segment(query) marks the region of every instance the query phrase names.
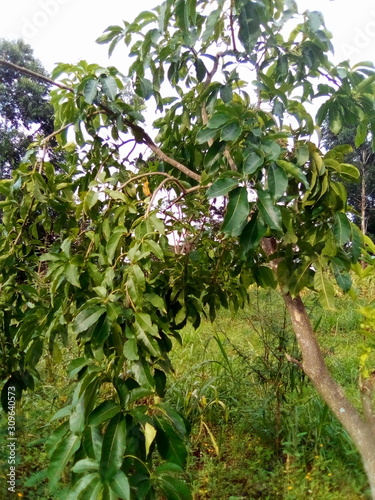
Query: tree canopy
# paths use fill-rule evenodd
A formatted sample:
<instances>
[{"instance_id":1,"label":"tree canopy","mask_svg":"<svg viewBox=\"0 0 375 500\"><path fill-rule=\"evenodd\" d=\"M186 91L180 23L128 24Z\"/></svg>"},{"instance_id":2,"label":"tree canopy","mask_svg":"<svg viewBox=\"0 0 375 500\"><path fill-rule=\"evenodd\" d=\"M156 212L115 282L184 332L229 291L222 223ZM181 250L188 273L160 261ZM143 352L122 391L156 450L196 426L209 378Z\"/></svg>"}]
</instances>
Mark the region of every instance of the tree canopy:
<instances>
[{"instance_id":1,"label":"tree canopy","mask_svg":"<svg viewBox=\"0 0 375 500\"><path fill-rule=\"evenodd\" d=\"M329 373L299 293L308 288L316 292L323 307L334 308L335 289L331 275L344 293L352 290L351 270L363 275L362 259L370 263L374 245L351 220L344 181L360 178L357 167L343 161L347 149L339 146L324 152L312 141L313 132L327 119L332 132L339 133L343 123L360 124L363 140L374 130L374 66L370 63L332 65L328 57L333 45L321 14L311 10L299 15L294 0L223 1L167 0L160 6L118 26L110 26L98 40L112 52L119 43L125 43L132 61L128 74L136 95L156 109L155 140L145 128L148 117L137 99L124 99L125 76L114 67L105 68L85 62L58 65L51 76L57 80L50 96L55 110L55 134L34 144L11 178L0 182L3 215L1 247L1 314L3 398L9 385L17 387L19 394L38 376L37 364L46 348L58 360L60 343L76 342L78 355L67 367L76 388L71 402L55 416L63 421L50 438L48 447L51 487L55 487L66 465L71 461L74 474L69 498L158 498L160 492L170 500L192 498L181 476L186 459L186 421L162 401L171 365L168 356L173 340L181 341L179 331L188 321L197 327L204 314L213 319L220 306L235 311L246 303L249 285L280 288L301 350L302 360L296 360L353 439L360 452L375 496L373 377L364 371L363 410L358 412ZM47 158L46 142L55 138L66 153L59 173ZM135 161L131 154L135 146L147 146L153 154ZM315 119L305 105L323 99ZM176 235L182 237L179 252L172 251L171 242ZM41 82L54 83L41 75Z\"/></svg>"},{"instance_id":2,"label":"tree canopy","mask_svg":"<svg viewBox=\"0 0 375 500\"><path fill-rule=\"evenodd\" d=\"M11 171L18 166L28 147L39 134L48 135L53 132L53 109L49 102L49 93L50 85L37 79L21 73L13 68L2 65L0 71L0 178L9 177ZM0 39L0 58L22 67L38 73L46 76L46 71L38 60L34 58L32 47L21 40L13 42Z\"/></svg>"}]
</instances>

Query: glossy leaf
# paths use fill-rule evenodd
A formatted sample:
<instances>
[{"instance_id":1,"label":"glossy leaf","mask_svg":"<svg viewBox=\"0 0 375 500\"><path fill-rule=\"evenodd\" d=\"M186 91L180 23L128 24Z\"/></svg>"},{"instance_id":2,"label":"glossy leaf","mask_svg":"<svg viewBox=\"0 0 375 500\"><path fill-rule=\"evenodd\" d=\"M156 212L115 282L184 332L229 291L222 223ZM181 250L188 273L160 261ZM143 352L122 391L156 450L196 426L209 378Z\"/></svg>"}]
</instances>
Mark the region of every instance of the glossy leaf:
<instances>
[{"instance_id":1,"label":"glossy leaf","mask_svg":"<svg viewBox=\"0 0 375 500\"><path fill-rule=\"evenodd\" d=\"M85 308L77 315L72 324L72 331L76 334L86 331L90 327L97 322L101 315L105 313L106 309L103 307L97 306Z\"/></svg>"},{"instance_id":2,"label":"glossy leaf","mask_svg":"<svg viewBox=\"0 0 375 500\"><path fill-rule=\"evenodd\" d=\"M242 129L240 125L236 122L229 122L221 129L221 133L220 137L222 141L233 141L237 140L240 136L242 132Z\"/></svg>"},{"instance_id":3,"label":"glossy leaf","mask_svg":"<svg viewBox=\"0 0 375 500\"><path fill-rule=\"evenodd\" d=\"M64 437L56 447L50 458L48 469L48 473L50 484L52 490L57 484L66 466L80 446L80 438L70 432L66 437Z\"/></svg>"},{"instance_id":4,"label":"glossy leaf","mask_svg":"<svg viewBox=\"0 0 375 500\"><path fill-rule=\"evenodd\" d=\"M239 24L240 28L238 34L239 39L249 55L252 51L256 42L259 34L260 22L259 15L257 11L257 7L256 3L252 2L246 2L240 11L239 18Z\"/></svg>"},{"instance_id":5,"label":"glossy leaf","mask_svg":"<svg viewBox=\"0 0 375 500\"><path fill-rule=\"evenodd\" d=\"M244 161L243 168L243 172L250 175L256 172L261 165L262 167L264 160L259 155L254 152L250 152L247 156Z\"/></svg>"},{"instance_id":6,"label":"glossy leaf","mask_svg":"<svg viewBox=\"0 0 375 500\"><path fill-rule=\"evenodd\" d=\"M114 477L110 484L110 489L114 492L116 496L122 500L130 500L131 496L130 491L130 486L128 478L122 470L119 470Z\"/></svg>"},{"instance_id":7,"label":"glossy leaf","mask_svg":"<svg viewBox=\"0 0 375 500\"><path fill-rule=\"evenodd\" d=\"M335 310L335 306L334 295L335 297L334 288L332 282L327 278L322 267L318 267L315 273L314 278L314 286L315 290L319 292L319 299L320 303L324 309L331 310Z\"/></svg>"},{"instance_id":8,"label":"glossy leaf","mask_svg":"<svg viewBox=\"0 0 375 500\"><path fill-rule=\"evenodd\" d=\"M275 164L272 164L268 170L268 189L271 196L274 201L278 201L284 194L287 188L288 184L288 178L285 170L281 168Z\"/></svg>"},{"instance_id":9,"label":"glossy leaf","mask_svg":"<svg viewBox=\"0 0 375 500\"><path fill-rule=\"evenodd\" d=\"M282 230L282 219L280 210L278 206L274 204L270 195L268 192L261 190L257 190L258 198L257 204L260 213L265 223L272 229L280 231Z\"/></svg>"},{"instance_id":10,"label":"glossy leaf","mask_svg":"<svg viewBox=\"0 0 375 500\"><path fill-rule=\"evenodd\" d=\"M67 280L68 281L73 285L79 288L81 288L80 282L79 281L79 277L80 275L78 266L72 263L68 263L65 268L64 274Z\"/></svg>"},{"instance_id":11,"label":"glossy leaf","mask_svg":"<svg viewBox=\"0 0 375 500\"><path fill-rule=\"evenodd\" d=\"M248 196L246 187L237 187L229 193L229 201L222 227L222 231L233 236L240 235L249 215L249 207Z\"/></svg>"},{"instance_id":12,"label":"glossy leaf","mask_svg":"<svg viewBox=\"0 0 375 500\"><path fill-rule=\"evenodd\" d=\"M276 163L285 170L285 172L289 174L296 179L304 184L304 185L307 189L309 188L309 184L305 174L304 174L302 170L292 163L284 160L277 160Z\"/></svg>"},{"instance_id":13,"label":"glossy leaf","mask_svg":"<svg viewBox=\"0 0 375 500\"><path fill-rule=\"evenodd\" d=\"M118 90L117 87L116 80L111 76L105 76L100 78L101 83L102 85L103 91L108 98L112 101L115 99Z\"/></svg>"},{"instance_id":14,"label":"glossy leaf","mask_svg":"<svg viewBox=\"0 0 375 500\"><path fill-rule=\"evenodd\" d=\"M124 416L121 414L117 414L109 422L103 437L102 454L101 453L99 473L103 481L108 482L112 481L120 469L121 467L125 450L126 440L126 426Z\"/></svg>"},{"instance_id":15,"label":"glossy leaf","mask_svg":"<svg viewBox=\"0 0 375 500\"><path fill-rule=\"evenodd\" d=\"M226 178L219 179L214 182L207 191L207 198L215 198L226 195L233 189L238 185L238 179L228 177L224 177Z\"/></svg>"},{"instance_id":16,"label":"glossy leaf","mask_svg":"<svg viewBox=\"0 0 375 500\"><path fill-rule=\"evenodd\" d=\"M336 213L333 227L333 231L337 245L342 246L346 244L350 240L352 231L351 230L351 226L346 214L342 213Z\"/></svg>"},{"instance_id":17,"label":"glossy leaf","mask_svg":"<svg viewBox=\"0 0 375 500\"><path fill-rule=\"evenodd\" d=\"M260 221L257 213L252 214L251 218L243 230L240 236L240 243L241 247L242 255L245 256L252 250L256 249L258 246L260 241L265 234L267 229Z\"/></svg>"},{"instance_id":18,"label":"glossy leaf","mask_svg":"<svg viewBox=\"0 0 375 500\"><path fill-rule=\"evenodd\" d=\"M191 492L185 482L173 476L167 475L163 475L158 478L158 483L160 488L166 497L170 500L191 500L192 498Z\"/></svg>"},{"instance_id":19,"label":"glossy leaf","mask_svg":"<svg viewBox=\"0 0 375 500\"><path fill-rule=\"evenodd\" d=\"M215 138L217 134L217 131L209 128L202 128L198 133L196 139L197 144L202 144L211 140Z\"/></svg>"},{"instance_id":20,"label":"glossy leaf","mask_svg":"<svg viewBox=\"0 0 375 500\"><path fill-rule=\"evenodd\" d=\"M86 83L84 89L84 97L85 101L89 104L92 104L97 94L98 85L98 81L95 79L89 79Z\"/></svg>"},{"instance_id":21,"label":"glossy leaf","mask_svg":"<svg viewBox=\"0 0 375 500\"><path fill-rule=\"evenodd\" d=\"M98 426L102 423L110 419L119 413L120 409L119 405L113 401L108 400L103 402L96 408L90 413L88 420L88 425L93 426Z\"/></svg>"}]
</instances>

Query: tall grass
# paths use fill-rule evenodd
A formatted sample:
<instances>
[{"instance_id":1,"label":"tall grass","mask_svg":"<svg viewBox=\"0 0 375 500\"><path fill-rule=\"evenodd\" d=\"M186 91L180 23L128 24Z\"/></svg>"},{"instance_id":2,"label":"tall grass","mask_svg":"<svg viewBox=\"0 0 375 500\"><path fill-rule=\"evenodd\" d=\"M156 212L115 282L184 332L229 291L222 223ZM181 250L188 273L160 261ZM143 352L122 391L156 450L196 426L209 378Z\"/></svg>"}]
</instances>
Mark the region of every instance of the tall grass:
<instances>
[{"instance_id":1,"label":"tall grass","mask_svg":"<svg viewBox=\"0 0 375 500\"><path fill-rule=\"evenodd\" d=\"M185 414L192 424L190 475L196 500L210 499L221 500L248 498L284 498L288 500L310 498L329 500L353 500L369 498L365 475L358 455L346 433L334 418L298 366L287 359L299 357L298 349L287 319L282 301L275 291L266 292L253 289L250 298L250 306L233 317L226 312L221 313L214 324L203 323L197 331L187 327L183 334L183 347L177 346L173 352L173 362L176 372L166 395L180 411ZM324 312L318 306L314 296L307 295L305 299L313 322L318 329L318 334L325 358L333 374L358 406L358 360L361 350L361 339L357 333L360 317L356 310L361 298L354 303L346 297L337 297L337 312Z\"/></svg>"}]
</instances>

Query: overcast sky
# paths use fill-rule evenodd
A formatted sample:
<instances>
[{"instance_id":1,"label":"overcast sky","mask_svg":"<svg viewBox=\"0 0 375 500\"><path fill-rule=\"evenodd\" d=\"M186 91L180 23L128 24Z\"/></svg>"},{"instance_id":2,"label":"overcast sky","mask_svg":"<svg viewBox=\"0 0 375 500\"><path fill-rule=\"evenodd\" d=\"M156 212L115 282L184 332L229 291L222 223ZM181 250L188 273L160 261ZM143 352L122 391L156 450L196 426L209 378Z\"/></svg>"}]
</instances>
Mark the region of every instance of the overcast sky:
<instances>
[{"instance_id":1,"label":"overcast sky","mask_svg":"<svg viewBox=\"0 0 375 500\"><path fill-rule=\"evenodd\" d=\"M0 20L0 37L11 39L22 37L34 48L34 53L48 70L52 70L56 62L69 62L74 63L82 59L107 65L107 46L95 45L95 40L110 24L121 24L122 19L131 21L140 11L150 9L159 3L158 0L107 0L97 3L92 0L13 0L3 1ZM336 62L350 58L352 62L367 60L375 61L375 0L300 0L296 0L301 10L309 9L323 11L327 27L333 32ZM109 63L123 69L122 61L125 53L118 49Z\"/></svg>"}]
</instances>

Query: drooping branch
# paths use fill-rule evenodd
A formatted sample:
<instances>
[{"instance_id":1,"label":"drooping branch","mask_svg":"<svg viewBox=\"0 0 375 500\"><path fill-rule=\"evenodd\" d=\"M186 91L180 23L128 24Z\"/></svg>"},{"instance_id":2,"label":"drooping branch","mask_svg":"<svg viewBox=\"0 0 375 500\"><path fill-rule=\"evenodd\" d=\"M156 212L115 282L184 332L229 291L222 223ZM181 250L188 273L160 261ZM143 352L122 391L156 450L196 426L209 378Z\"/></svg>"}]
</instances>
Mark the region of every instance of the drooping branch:
<instances>
[{"instance_id":1,"label":"drooping branch","mask_svg":"<svg viewBox=\"0 0 375 500\"><path fill-rule=\"evenodd\" d=\"M124 122L132 131L138 143L142 143L148 146L158 157L158 158L184 173L184 174L198 182L200 182L201 176L191 170L186 166L170 157L159 148L145 131L143 128L129 120L124 120ZM51 79L45 76L28 69L9 62L3 59L0 59L0 65L6 66L14 70L22 72L22 73L45 82L49 84L74 93L74 89ZM111 115L117 115L110 108L103 103L99 103L99 106L105 111Z\"/></svg>"},{"instance_id":2,"label":"drooping branch","mask_svg":"<svg viewBox=\"0 0 375 500\"><path fill-rule=\"evenodd\" d=\"M69 87L65 85L55 81L45 76L23 67L22 67L10 62L3 59L0 59L0 65L6 66L14 70L18 71L22 73L30 76L37 79L45 82L51 85L59 87L59 88L74 92L73 88Z\"/></svg>"}]
</instances>

